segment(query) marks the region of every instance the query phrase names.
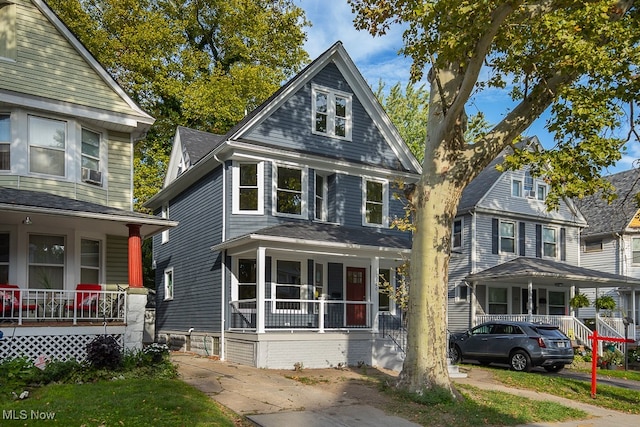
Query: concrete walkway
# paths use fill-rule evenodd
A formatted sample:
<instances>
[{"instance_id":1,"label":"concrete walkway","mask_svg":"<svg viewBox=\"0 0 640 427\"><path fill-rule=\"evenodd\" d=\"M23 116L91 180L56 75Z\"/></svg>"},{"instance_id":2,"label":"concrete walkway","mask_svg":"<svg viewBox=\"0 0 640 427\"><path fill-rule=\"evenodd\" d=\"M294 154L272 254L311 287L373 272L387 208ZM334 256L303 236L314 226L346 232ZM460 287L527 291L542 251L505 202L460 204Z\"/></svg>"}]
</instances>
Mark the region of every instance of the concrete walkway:
<instances>
[{"instance_id":1,"label":"concrete walkway","mask_svg":"<svg viewBox=\"0 0 640 427\"><path fill-rule=\"evenodd\" d=\"M202 391L221 404L238 414L245 416L258 426L269 427L291 426L322 427L327 426L406 427L418 425L405 419L388 415L378 409L352 398L345 393L339 394L318 386L308 386L287 378L278 372L218 361L196 355L181 353L172 353L172 360L177 364L182 380ZM493 381L487 371L478 369L466 378L453 380L481 388L502 391L532 399L549 400L571 407L581 409L590 414L590 419L560 423L540 423L527 425L527 427L620 427L640 425L640 416L630 415L604 409L563 398L527 390L520 390L506 387Z\"/></svg>"}]
</instances>

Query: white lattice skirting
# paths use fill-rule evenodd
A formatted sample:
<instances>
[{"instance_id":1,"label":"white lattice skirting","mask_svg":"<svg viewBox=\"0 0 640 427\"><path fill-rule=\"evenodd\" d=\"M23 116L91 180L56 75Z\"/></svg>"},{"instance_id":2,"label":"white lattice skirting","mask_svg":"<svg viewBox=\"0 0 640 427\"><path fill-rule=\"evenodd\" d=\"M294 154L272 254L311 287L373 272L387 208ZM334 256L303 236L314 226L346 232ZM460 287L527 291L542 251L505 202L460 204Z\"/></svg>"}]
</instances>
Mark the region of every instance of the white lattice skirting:
<instances>
[{"instance_id":1,"label":"white lattice skirting","mask_svg":"<svg viewBox=\"0 0 640 427\"><path fill-rule=\"evenodd\" d=\"M38 328L40 333L36 333L32 330L28 331L21 328L6 327L0 325L4 337L0 342L0 359L22 357L34 360L43 355L48 360L62 360L75 359L82 362L86 357L86 347L96 336L105 334L105 327L53 328ZM107 328L106 334L114 337L120 345L124 347L124 327Z\"/></svg>"}]
</instances>

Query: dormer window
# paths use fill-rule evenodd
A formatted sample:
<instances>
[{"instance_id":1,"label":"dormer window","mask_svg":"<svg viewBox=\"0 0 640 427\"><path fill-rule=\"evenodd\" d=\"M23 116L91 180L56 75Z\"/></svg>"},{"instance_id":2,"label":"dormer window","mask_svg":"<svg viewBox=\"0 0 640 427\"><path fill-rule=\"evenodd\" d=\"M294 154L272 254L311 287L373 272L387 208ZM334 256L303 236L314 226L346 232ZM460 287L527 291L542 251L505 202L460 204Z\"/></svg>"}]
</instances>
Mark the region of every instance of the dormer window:
<instances>
[{"instance_id":1,"label":"dormer window","mask_svg":"<svg viewBox=\"0 0 640 427\"><path fill-rule=\"evenodd\" d=\"M352 95L331 89L314 85L312 88L312 108L313 112L312 129L313 133L347 140L351 140L351 117Z\"/></svg>"}]
</instances>

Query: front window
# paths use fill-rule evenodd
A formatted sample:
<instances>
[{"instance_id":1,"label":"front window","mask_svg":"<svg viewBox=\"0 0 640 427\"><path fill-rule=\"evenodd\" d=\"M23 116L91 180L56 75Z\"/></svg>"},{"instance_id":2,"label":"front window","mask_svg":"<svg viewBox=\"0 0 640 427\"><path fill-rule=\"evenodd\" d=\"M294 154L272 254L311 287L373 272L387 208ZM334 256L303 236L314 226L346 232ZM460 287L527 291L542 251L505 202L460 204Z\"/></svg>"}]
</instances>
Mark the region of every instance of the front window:
<instances>
[{"instance_id":1,"label":"front window","mask_svg":"<svg viewBox=\"0 0 640 427\"><path fill-rule=\"evenodd\" d=\"M10 114L0 114L0 170L10 170L11 168L10 157L11 135L11 131Z\"/></svg>"},{"instance_id":2,"label":"front window","mask_svg":"<svg viewBox=\"0 0 640 427\"><path fill-rule=\"evenodd\" d=\"M489 314L507 314L508 312L507 288L491 288L490 286L489 291L488 299L489 307Z\"/></svg>"},{"instance_id":3,"label":"front window","mask_svg":"<svg viewBox=\"0 0 640 427\"><path fill-rule=\"evenodd\" d=\"M640 238L633 238L632 241L632 263L635 264L640 264Z\"/></svg>"},{"instance_id":4,"label":"front window","mask_svg":"<svg viewBox=\"0 0 640 427\"><path fill-rule=\"evenodd\" d=\"M29 276L28 281L30 289L64 289L65 244L65 240L64 236L43 235L29 235L29 264L28 268Z\"/></svg>"},{"instance_id":5,"label":"front window","mask_svg":"<svg viewBox=\"0 0 640 427\"><path fill-rule=\"evenodd\" d=\"M315 219L322 221L326 221L327 214L326 203L327 193L326 178L323 176L316 173L315 176Z\"/></svg>"},{"instance_id":6,"label":"front window","mask_svg":"<svg viewBox=\"0 0 640 427\"><path fill-rule=\"evenodd\" d=\"M364 208L365 214L365 225L384 225L386 221L388 207L386 203L386 183L377 181L365 180L365 204Z\"/></svg>"},{"instance_id":7,"label":"front window","mask_svg":"<svg viewBox=\"0 0 640 427\"><path fill-rule=\"evenodd\" d=\"M64 121L50 119L32 116L29 116L28 125L29 153L29 163L31 172L58 176L65 176L66 125Z\"/></svg>"},{"instance_id":8,"label":"front window","mask_svg":"<svg viewBox=\"0 0 640 427\"><path fill-rule=\"evenodd\" d=\"M321 134L333 137L350 140L351 138L351 107L352 101L351 94L336 91L331 89L314 86L312 90L313 110L313 133Z\"/></svg>"},{"instance_id":9,"label":"front window","mask_svg":"<svg viewBox=\"0 0 640 427\"><path fill-rule=\"evenodd\" d=\"M277 260L276 265L276 282L275 289L276 309L281 310L300 310L301 306L300 300L302 297L302 275L301 262L297 261ZM282 300L295 300L297 301L287 302Z\"/></svg>"},{"instance_id":10,"label":"front window","mask_svg":"<svg viewBox=\"0 0 640 427\"><path fill-rule=\"evenodd\" d=\"M557 250L557 230L553 228L543 227L543 255L546 257L556 258Z\"/></svg>"},{"instance_id":11,"label":"front window","mask_svg":"<svg viewBox=\"0 0 640 427\"><path fill-rule=\"evenodd\" d=\"M277 173L276 180L276 212L282 214L297 216L301 216L303 211L303 173L302 169L279 166L276 169Z\"/></svg>"},{"instance_id":12,"label":"front window","mask_svg":"<svg viewBox=\"0 0 640 427\"><path fill-rule=\"evenodd\" d=\"M257 265L255 259L239 259L238 264L238 300L242 301L245 300L251 300L243 303L239 303L239 308L255 308L256 290L257 283L256 278Z\"/></svg>"},{"instance_id":13,"label":"front window","mask_svg":"<svg viewBox=\"0 0 640 427\"><path fill-rule=\"evenodd\" d=\"M378 294L378 301L379 311L390 311L390 294L393 290L393 284L391 281L391 269L379 269L379 279L378 285L379 289Z\"/></svg>"},{"instance_id":14,"label":"front window","mask_svg":"<svg viewBox=\"0 0 640 427\"><path fill-rule=\"evenodd\" d=\"M87 239L81 239L81 283L94 284L100 284L100 241Z\"/></svg>"},{"instance_id":15,"label":"front window","mask_svg":"<svg viewBox=\"0 0 640 427\"><path fill-rule=\"evenodd\" d=\"M9 283L9 269L10 247L10 235L7 233L0 233L0 284L4 284Z\"/></svg>"},{"instance_id":16,"label":"front window","mask_svg":"<svg viewBox=\"0 0 640 427\"><path fill-rule=\"evenodd\" d=\"M174 283L173 268L169 268L164 270L164 300L172 300L174 296Z\"/></svg>"},{"instance_id":17,"label":"front window","mask_svg":"<svg viewBox=\"0 0 640 427\"><path fill-rule=\"evenodd\" d=\"M515 223L505 221L501 221L499 229L500 252L503 253L515 253Z\"/></svg>"},{"instance_id":18,"label":"front window","mask_svg":"<svg viewBox=\"0 0 640 427\"><path fill-rule=\"evenodd\" d=\"M548 295L549 299L548 304L549 315L565 315L566 311L565 306L566 301L565 300L566 296L565 292L561 292L549 291Z\"/></svg>"},{"instance_id":19,"label":"front window","mask_svg":"<svg viewBox=\"0 0 640 427\"><path fill-rule=\"evenodd\" d=\"M452 235L452 248L457 249L461 248L462 246L462 220L455 220L453 224Z\"/></svg>"},{"instance_id":20,"label":"front window","mask_svg":"<svg viewBox=\"0 0 640 427\"><path fill-rule=\"evenodd\" d=\"M263 208L263 162L253 163L246 163L234 162L233 169L233 181L234 185L233 194L233 213L237 213L262 214Z\"/></svg>"}]
</instances>

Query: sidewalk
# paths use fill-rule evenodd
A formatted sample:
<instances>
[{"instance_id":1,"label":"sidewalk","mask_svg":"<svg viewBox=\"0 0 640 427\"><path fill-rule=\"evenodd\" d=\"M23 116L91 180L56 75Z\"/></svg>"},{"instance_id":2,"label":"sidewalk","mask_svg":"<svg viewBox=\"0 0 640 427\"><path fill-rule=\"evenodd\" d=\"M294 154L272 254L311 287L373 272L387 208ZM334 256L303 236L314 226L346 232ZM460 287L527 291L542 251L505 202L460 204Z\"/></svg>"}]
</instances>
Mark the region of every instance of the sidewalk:
<instances>
[{"instance_id":1,"label":"sidewalk","mask_svg":"<svg viewBox=\"0 0 640 427\"><path fill-rule=\"evenodd\" d=\"M258 426L269 427L292 426L319 427L330 426L403 427L418 425L402 418L390 416L360 400L347 389L337 392L329 387L309 386L293 379L287 378L280 372L217 361L204 357L183 353L173 353L171 357L178 366L181 379L197 388L236 413L245 416ZM542 423L530 424L525 427L590 427L635 426L640 425L640 416L623 414L562 398L532 391L508 388L491 380L490 374L483 370L473 370L471 375L466 378L453 380L482 388L496 390L533 399L549 400L583 410L591 415L590 419L558 423ZM343 375L358 375L346 371ZM296 373L291 370L291 377Z\"/></svg>"}]
</instances>

